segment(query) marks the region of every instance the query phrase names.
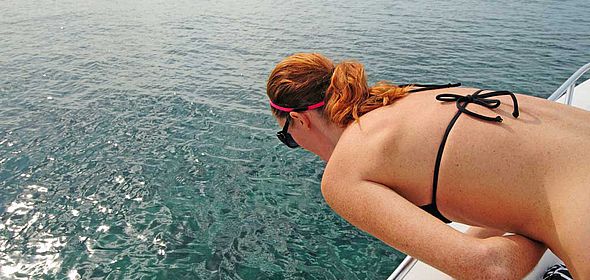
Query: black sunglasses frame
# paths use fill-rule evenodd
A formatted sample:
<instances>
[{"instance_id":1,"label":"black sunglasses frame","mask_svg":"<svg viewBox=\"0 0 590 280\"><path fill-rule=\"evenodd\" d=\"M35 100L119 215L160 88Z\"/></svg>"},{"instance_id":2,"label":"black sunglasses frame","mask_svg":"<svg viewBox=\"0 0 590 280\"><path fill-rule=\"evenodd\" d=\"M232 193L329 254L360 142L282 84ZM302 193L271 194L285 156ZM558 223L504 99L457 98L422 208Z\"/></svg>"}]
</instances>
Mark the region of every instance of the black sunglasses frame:
<instances>
[{"instance_id":1,"label":"black sunglasses frame","mask_svg":"<svg viewBox=\"0 0 590 280\"><path fill-rule=\"evenodd\" d=\"M276 133L278 139L284 144L290 148L295 148L299 147L298 143L294 140L292 136L288 131L289 126L290 122L291 119L290 114L287 114L285 125L284 125L282 130Z\"/></svg>"}]
</instances>

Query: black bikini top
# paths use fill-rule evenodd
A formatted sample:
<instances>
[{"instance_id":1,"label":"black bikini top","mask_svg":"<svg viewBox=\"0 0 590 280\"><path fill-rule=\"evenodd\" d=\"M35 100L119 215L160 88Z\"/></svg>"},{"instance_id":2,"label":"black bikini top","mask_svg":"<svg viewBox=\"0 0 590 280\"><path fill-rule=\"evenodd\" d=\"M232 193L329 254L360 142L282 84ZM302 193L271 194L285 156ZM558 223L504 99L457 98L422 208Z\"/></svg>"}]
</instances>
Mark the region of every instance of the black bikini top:
<instances>
[{"instance_id":1,"label":"black bikini top","mask_svg":"<svg viewBox=\"0 0 590 280\"><path fill-rule=\"evenodd\" d=\"M514 107L512 115L516 118L519 116L518 103L516 97L512 92L506 91L495 91L479 95L484 90L478 90L473 94L464 96L447 93L440 94L436 96L437 101L450 102L455 101L458 110L448 125L438 150L437 156L434 169L433 183L432 200L431 204L421 206L419 207L445 223L451 223L452 221L446 218L438 209L436 199L439 170L445 144L449 134L453 126L461 113L465 113L474 117L487 121L502 122L503 120L500 116L490 117L478 114L466 109L467 104L472 103L491 109L499 107L501 103L498 99L486 99L490 97L505 95L510 95L513 101ZM450 84L443 85L433 85L411 84L420 88L408 91L411 93L422 91L446 88L457 87L461 85L460 83ZM399 85L401 87L408 85Z\"/></svg>"}]
</instances>

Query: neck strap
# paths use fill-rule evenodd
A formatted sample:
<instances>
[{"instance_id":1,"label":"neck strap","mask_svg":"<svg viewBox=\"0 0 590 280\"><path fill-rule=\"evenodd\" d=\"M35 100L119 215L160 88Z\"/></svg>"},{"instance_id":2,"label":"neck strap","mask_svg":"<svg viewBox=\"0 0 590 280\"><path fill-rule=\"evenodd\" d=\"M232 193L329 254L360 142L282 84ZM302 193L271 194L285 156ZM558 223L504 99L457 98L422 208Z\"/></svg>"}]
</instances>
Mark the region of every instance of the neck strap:
<instances>
[{"instance_id":1,"label":"neck strap","mask_svg":"<svg viewBox=\"0 0 590 280\"><path fill-rule=\"evenodd\" d=\"M409 93L418 92L422 91L439 89L446 88L457 87L461 86L461 83L449 83L447 84L440 85L426 84L409 84L397 85L400 87L409 86L411 85L419 87L421 88L410 90Z\"/></svg>"}]
</instances>

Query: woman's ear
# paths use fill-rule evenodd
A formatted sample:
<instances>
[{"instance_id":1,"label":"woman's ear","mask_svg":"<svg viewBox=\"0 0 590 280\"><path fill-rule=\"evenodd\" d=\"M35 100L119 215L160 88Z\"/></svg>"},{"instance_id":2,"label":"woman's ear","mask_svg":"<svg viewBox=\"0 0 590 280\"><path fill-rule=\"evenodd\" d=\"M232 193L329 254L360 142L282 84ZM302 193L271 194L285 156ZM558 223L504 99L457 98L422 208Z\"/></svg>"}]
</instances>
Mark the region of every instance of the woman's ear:
<instances>
[{"instance_id":1,"label":"woman's ear","mask_svg":"<svg viewBox=\"0 0 590 280\"><path fill-rule=\"evenodd\" d=\"M294 125L297 126L304 128L305 130L309 130L311 127L311 121L310 116L306 113L308 112L291 112L289 113L292 119Z\"/></svg>"}]
</instances>

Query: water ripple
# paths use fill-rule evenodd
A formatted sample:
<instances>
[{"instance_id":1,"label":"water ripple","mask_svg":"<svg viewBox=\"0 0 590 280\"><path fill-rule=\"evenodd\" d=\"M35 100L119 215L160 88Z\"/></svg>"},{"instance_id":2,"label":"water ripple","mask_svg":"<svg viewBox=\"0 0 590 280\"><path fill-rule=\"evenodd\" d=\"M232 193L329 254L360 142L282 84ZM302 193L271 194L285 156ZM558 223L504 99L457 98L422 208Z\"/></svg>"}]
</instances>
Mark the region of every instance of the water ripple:
<instances>
[{"instance_id":1,"label":"water ripple","mask_svg":"<svg viewBox=\"0 0 590 280\"><path fill-rule=\"evenodd\" d=\"M385 279L404 256L345 222L326 207L319 189L324 164L307 152L283 148L274 135L279 128L269 112L264 83L273 65L286 55L306 51L321 52L335 59L357 59L366 64L370 82L385 79L397 82L462 82L466 85L515 91L545 97L578 67L588 62L590 55L589 1L451 1L374 2L297 0L280 3L265 1L161 1L104 3L44 0L33 2L10 0L0 2L0 10L5 12L0 20L0 70L4 75L0 82L0 278L88 279L92 278L125 279L157 278L166 279Z\"/></svg>"}]
</instances>

